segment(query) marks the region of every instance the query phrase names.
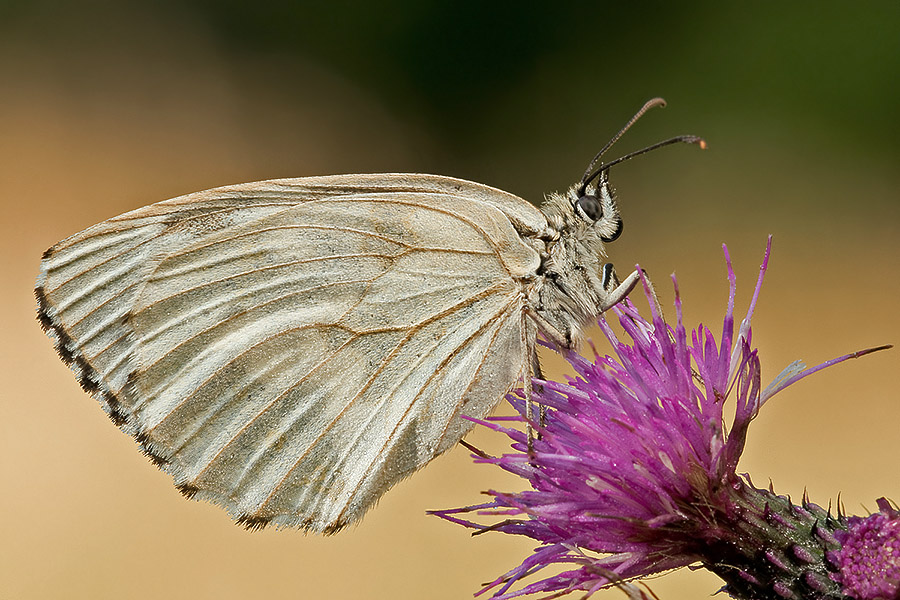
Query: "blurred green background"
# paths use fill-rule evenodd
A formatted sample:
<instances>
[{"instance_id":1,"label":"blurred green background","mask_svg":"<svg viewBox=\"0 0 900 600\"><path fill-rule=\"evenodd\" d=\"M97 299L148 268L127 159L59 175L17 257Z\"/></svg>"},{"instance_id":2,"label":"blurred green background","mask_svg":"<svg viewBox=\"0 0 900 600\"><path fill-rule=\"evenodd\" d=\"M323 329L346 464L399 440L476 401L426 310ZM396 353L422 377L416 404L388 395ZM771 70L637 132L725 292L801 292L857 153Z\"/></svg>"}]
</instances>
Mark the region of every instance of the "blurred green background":
<instances>
[{"instance_id":1,"label":"blurred green background","mask_svg":"<svg viewBox=\"0 0 900 600\"><path fill-rule=\"evenodd\" d=\"M537 203L545 193L577 182L589 159L648 97L664 96L670 107L650 113L618 144L611 157L675 134L704 135L711 149L668 148L613 169L626 231L609 250L621 273L638 261L653 274L665 305L672 298L667 276L677 271L689 323L720 321L726 290L720 243L728 242L739 275L739 306L746 306L768 233L775 235L773 260L754 324L767 380L796 357L815 363L866 346L900 342L900 168L900 2L715 3L437 2L238 2L233 0L69 2L0 0L0 227L3 392L0 407L0 510L6 516L0 537L0 598L465 598L530 552L530 542L468 532L424 515L424 510L476 503L481 490L518 485L454 450L389 494L358 528L326 540L289 531L245 533L215 507L185 501L80 390L36 325L31 290L42 250L74 232L132 208L199 189L264 178L375 171L438 172L500 187ZM754 424L742 468L777 490L826 504L839 494L850 513L864 512L880 494L900 498L896 452L900 415L895 379L899 361L896 349L837 367L780 394ZM685 570L649 582L662 600L703 597L720 587L715 578ZM470 441L499 453L504 441L477 431Z\"/></svg>"}]
</instances>

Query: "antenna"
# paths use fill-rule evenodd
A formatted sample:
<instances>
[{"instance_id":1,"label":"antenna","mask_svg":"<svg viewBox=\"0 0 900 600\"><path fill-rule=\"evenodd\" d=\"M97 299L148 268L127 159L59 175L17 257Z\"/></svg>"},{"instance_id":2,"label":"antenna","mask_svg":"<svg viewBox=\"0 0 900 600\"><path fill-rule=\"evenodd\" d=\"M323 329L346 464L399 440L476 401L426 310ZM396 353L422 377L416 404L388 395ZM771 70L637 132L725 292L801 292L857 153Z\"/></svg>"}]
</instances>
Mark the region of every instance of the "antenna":
<instances>
[{"instance_id":1,"label":"antenna","mask_svg":"<svg viewBox=\"0 0 900 600\"><path fill-rule=\"evenodd\" d=\"M612 166L637 156L667 145L678 143L698 144L704 150L707 146L705 139L692 135L684 135L675 137L656 143L637 151L632 152L601 166L594 171L595 166L602 157L622 136L636 122L649 110L657 106L665 107L666 103L664 99L657 97L646 102L641 108L600 151L593 158L585 171L578 189L579 196L584 196L587 185L603 172L607 170Z\"/></svg>"}]
</instances>

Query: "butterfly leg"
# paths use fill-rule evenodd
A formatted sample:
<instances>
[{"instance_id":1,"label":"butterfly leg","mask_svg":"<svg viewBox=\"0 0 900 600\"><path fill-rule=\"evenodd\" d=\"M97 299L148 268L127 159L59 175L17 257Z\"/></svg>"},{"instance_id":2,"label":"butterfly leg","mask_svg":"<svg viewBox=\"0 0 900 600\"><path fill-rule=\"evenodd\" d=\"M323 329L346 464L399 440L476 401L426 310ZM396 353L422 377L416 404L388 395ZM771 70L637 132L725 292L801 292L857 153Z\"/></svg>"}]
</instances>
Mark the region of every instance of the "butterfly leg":
<instances>
[{"instance_id":1,"label":"butterfly leg","mask_svg":"<svg viewBox=\"0 0 900 600\"><path fill-rule=\"evenodd\" d=\"M606 296L599 307L601 312L605 312L626 298L636 285L640 279L640 273L636 270L631 273L624 281L620 283L615 273L614 266L610 263L605 263L602 269L602 284L606 292Z\"/></svg>"},{"instance_id":2,"label":"butterfly leg","mask_svg":"<svg viewBox=\"0 0 900 600\"><path fill-rule=\"evenodd\" d=\"M523 327L523 347L527 348L531 350L530 355L527 359L527 364L524 376L523 387L526 415L527 446L529 455L533 452L533 447L534 435L532 424L534 422L533 399L533 377L541 377L541 371L536 348L536 341L537 331L533 328ZM545 414L542 407L541 415ZM526 308L526 313L530 312Z\"/></svg>"},{"instance_id":3,"label":"butterfly leg","mask_svg":"<svg viewBox=\"0 0 900 600\"><path fill-rule=\"evenodd\" d=\"M536 436L532 423L534 422L533 377L542 378L540 367L535 353L535 359L531 365L531 372L529 377L524 386L526 409L526 421L527 445L529 456L533 451L533 444L535 439L541 439L540 429ZM547 412L547 407L541 403L539 406L538 419L539 427L543 428L546 424Z\"/></svg>"},{"instance_id":4,"label":"butterfly leg","mask_svg":"<svg viewBox=\"0 0 900 600\"><path fill-rule=\"evenodd\" d=\"M533 418L532 379L533 364L529 363L528 372L523 387L525 397L526 419L527 447L528 455L531 456L533 452L534 434L532 426Z\"/></svg>"},{"instance_id":5,"label":"butterfly leg","mask_svg":"<svg viewBox=\"0 0 900 600\"><path fill-rule=\"evenodd\" d=\"M535 348L530 361L530 376L525 384L526 406L526 418L527 422L526 427L528 450L530 455L533 450L533 443L534 439L541 439L540 429L536 437L532 425L534 421L534 415L532 395L534 390L533 385L533 379L536 378L543 380L543 376L538 354ZM541 403L539 406L539 427L543 428L546 424L547 407ZM537 390L541 391L540 385Z\"/></svg>"},{"instance_id":6,"label":"butterfly leg","mask_svg":"<svg viewBox=\"0 0 900 600\"><path fill-rule=\"evenodd\" d=\"M532 358L533 377L542 380L544 379L539 357L536 348ZM543 404L539 404L539 425L543 428L546 424L547 407ZM542 392L542 387L538 385L538 391ZM540 439L540 433L537 438Z\"/></svg>"},{"instance_id":7,"label":"butterfly leg","mask_svg":"<svg viewBox=\"0 0 900 600\"><path fill-rule=\"evenodd\" d=\"M608 295L600 309L604 312L626 298L640 280L640 273L636 270L629 275L624 282L619 283L612 265L608 263L603 266L603 283ZM646 271L642 270L656 313L663 317L663 310L652 282Z\"/></svg>"},{"instance_id":8,"label":"butterfly leg","mask_svg":"<svg viewBox=\"0 0 900 600\"><path fill-rule=\"evenodd\" d=\"M533 378L544 379L537 351L536 344L532 344L533 351L529 361L527 377L524 386L526 409L526 424L529 454L533 449L534 431L531 424L535 422L532 397L533 387ZM560 331L548 321L536 310L530 307L526 307L525 312L534 322L541 333L556 347L562 349L572 349L574 345L571 333L564 333ZM539 405L539 422L541 427L546 424L547 406Z\"/></svg>"}]
</instances>

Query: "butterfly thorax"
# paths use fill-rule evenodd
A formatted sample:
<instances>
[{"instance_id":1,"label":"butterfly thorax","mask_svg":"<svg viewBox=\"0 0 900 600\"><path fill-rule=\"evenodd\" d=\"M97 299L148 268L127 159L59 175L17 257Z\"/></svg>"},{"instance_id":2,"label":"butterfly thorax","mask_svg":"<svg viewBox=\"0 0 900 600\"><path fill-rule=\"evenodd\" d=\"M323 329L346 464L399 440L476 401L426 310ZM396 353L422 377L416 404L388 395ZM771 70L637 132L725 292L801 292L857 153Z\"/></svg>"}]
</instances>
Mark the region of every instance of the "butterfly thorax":
<instances>
[{"instance_id":1,"label":"butterfly thorax","mask_svg":"<svg viewBox=\"0 0 900 600\"><path fill-rule=\"evenodd\" d=\"M546 198L542 211L547 219L550 233L547 237L537 284L530 297L534 311L561 335L567 347L573 347L582 336L582 329L595 320L600 314L610 286L609 273L605 271L606 257L603 239L605 222L591 220L576 209L577 191L574 186L564 195L555 192ZM606 186L605 190L609 195L609 205L614 207L611 192Z\"/></svg>"}]
</instances>

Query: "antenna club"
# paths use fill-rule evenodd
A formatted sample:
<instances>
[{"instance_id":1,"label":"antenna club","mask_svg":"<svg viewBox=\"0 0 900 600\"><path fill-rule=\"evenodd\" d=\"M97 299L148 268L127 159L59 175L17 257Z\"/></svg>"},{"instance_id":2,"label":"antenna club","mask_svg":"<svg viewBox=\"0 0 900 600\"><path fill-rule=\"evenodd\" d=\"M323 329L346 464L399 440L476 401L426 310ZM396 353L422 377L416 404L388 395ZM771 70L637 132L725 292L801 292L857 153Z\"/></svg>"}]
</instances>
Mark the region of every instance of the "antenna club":
<instances>
[{"instance_id":1,"label":"antenna club","mask_svg":"<svg viewBox=\"0 0 900 600\"><path fill-rule=\"evenodd\" d=\"M705 139L698 136L688 135L684 135L677 138L680 141L684 143L693 144L699 146L701 150L705 150L709 147Z\"/></svg>"}]
</instances>

